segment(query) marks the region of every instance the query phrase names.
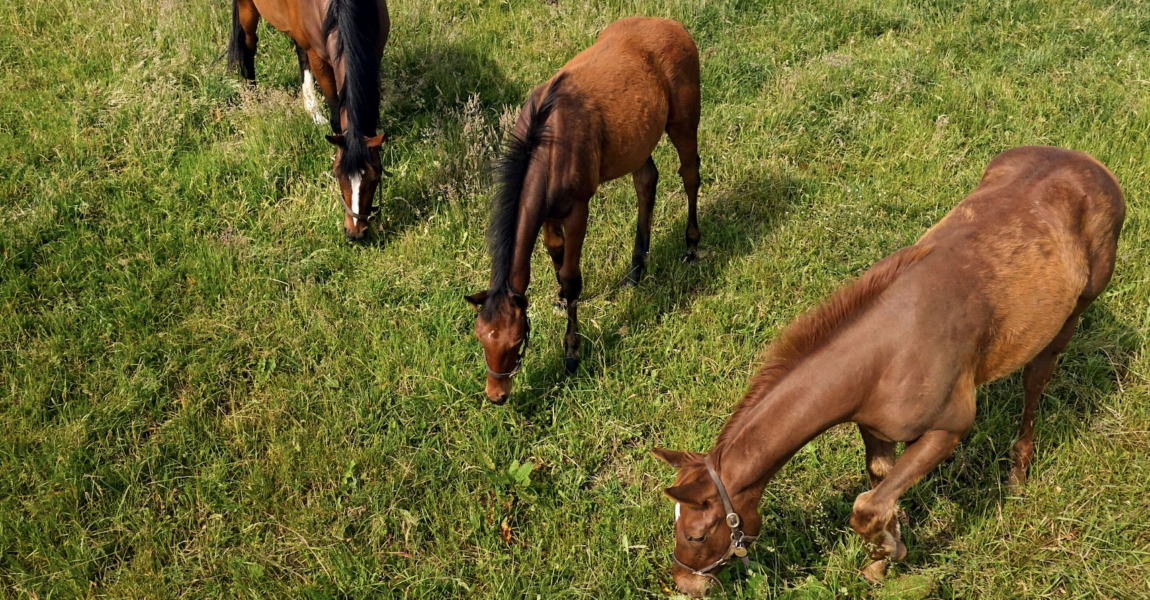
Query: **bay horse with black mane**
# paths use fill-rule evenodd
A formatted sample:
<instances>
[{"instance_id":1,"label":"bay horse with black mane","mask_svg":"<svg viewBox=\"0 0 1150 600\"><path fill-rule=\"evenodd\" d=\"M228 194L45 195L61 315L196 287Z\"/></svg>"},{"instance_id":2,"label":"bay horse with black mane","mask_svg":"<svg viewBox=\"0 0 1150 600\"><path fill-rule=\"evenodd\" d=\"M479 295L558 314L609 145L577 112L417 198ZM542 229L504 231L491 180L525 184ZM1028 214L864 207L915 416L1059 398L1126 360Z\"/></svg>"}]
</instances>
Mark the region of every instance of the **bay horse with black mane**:
<instances>
[{"instance_id":1,"label":"bay horse with black mane","mask_svg":"<svg viewBox=\"0 0 1150 600\"><path fill-rule=\"evenodd\" d=\"M673 578L681 591L702 597L731 557L743 557L762 526L757 507L767 483L799 449L828 428L846 422L857 423L864 445L871 490L856 497L850 525L863 539L872 561L862 573L873 582L885 576L886 559L901 560L907 553L900 534L896 502L907 489L948 457L975 422L977 387L1025 366L1023 419L1012 453L1011 487L1022 489L1033 454L1033 421L1038 401L1085 308L1103 291L1113 272L1117 242L1126 211L1122 192L1113 174L1087 154L1049 147L1020 147L1002 153L989 163L977 188L915 243L878 262L856 281L789 326L766 351L766 360L709 454L654 449L654 455L680 470L673 486L664 491L676 504ZM906 443L905 451L896 458L896 443Z\"/></svg>"},{"instance_id":2,"label":"bay horse with black mane","mask_svg":"<svg viewBox=\"0 0 1150 600\"><path fill-rule=\"evenodd\" d=\"M344 233L351 240L362 238L374 213L372 205L374 193L384 172L381 164L379 150L385 135L377 133L379 114L379 77L380 59L389 34L390 23L386 0L233 0L232 28L227 61L251 84L255 81L254 59L258 43L257 28L261 16L294 40L303 80L302 94L307 109L316 123L325 122L314 94L314 83L318 83L330 111L329 120L333 133L325 138L337 147L334 173L341 189L342 203L345 212Z\"/></svg>"},{"instance_id":3,"label":"bay horse with black mane","mask_svg":"<svg viewBox=\"0 0 1150 600\"><path fill-rule=\"evenodd\" d=\"M465 298L480 310L474 331L482 344L487 371L486 396L495 403L503 403L511 392L511 377L517 372L528 341L527 293L531 257L539 231L543 230L544 244L554 266L569 320L564 341L566 370L571 374L577 369L579 346L577 307L582 287L580 260L587 225L589 201L602 183L631 173L638 198L638 222L628 283L637 283L646 269L658 173L651 156L665 130L678 152L688 204L687 260L694 260L699 239L696 210L699 183L697 131L700 116L699 61L695 43L680 23L668 19L635 17L618 20L603 31L594 44L574 57L549 81L533 89L520 114L499 171L499 188L494 198L488 241L492 264L489 288Z\"/></svg>"}]
</instances>

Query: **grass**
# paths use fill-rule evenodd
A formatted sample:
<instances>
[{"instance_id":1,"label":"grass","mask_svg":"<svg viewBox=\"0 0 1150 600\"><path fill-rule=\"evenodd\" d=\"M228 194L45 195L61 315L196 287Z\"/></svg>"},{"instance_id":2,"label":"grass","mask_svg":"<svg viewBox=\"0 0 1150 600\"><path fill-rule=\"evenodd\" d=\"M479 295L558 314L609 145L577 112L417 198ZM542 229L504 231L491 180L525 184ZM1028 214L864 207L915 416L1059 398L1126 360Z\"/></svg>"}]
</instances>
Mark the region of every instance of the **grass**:
<instances>
[{"instance_id":1,"label":"grass","mask_svg":"<svg viewBox=\"0 0 1150 600\"><path fill-rule=\"evenodd\" d=\"M1036 458L1025 498L1011 497L1004 486L1009 448L1022 408L1018 375L980 390L978 424L954 456L904 496L908 557L880 588L857 575L866 558L847 521L853 497L865 489L861 443L850 427L833 429L799 454L765 492L765 535L752 552L756 568L726 575L729 598L1142 598L1150 593L1150 406L1150 248L1145 191L1150 187L1150 15L1142 1L628 1L449 0L395 3L383 71L383 128L389 133L381 224L369 242L351 246L342 239L329 146L303 110L294 55L286 38L263 25L256 90L245 90L220 62L231 12L224 1L10 0L0 10L0 594L17 598L618 598L663 596L670 585L671 505L660 493L674 475L647 454L652 446L707 450L753 372L757 354L789 320L890 252L912 241L971 190L990 157L1017 144L1052 144L1088 151L1116 172L1130 205L1115 277L1086 315L1039 409ZM533 345L507 407L486 405L472 311L461 298L487 282L483 234L490 183L486 168L525 95L620 16L662 14L682 21L700 45L703 74L701 263L683 265L685 202L669 143L655 153L661 173L650 276L634 291L618 286L629 264L635 200L629 180L606 184L595 201L585 255L584 363L576 376L564 376L552 275L541 250L535 259Z\"/></svg>"}]
</instances>

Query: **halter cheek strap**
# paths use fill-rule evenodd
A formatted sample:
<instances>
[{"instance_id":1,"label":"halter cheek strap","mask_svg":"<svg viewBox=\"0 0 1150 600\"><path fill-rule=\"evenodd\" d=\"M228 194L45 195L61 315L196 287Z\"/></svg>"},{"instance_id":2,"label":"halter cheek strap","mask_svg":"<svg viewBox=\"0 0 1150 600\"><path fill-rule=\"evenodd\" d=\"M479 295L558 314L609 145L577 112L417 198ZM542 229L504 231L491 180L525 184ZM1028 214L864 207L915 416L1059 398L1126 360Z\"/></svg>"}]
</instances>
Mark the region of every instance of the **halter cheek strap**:
<instances>
[{"instance_id":1,"label":"halter cheek strap","mask_svg":"<svg viewBox=\"0 0 1150 600\"><path fill-rule=\"evenodd\" d=\"M727 552L719 559L703 568L696 569L685 564L672 554L673 562L695 575L719 581L712 573L720 569L728 563L732 557L738 557L745 566L749 567L750 562L747 548L759 536L748 536L742 530L740 517L735 511L726 489L712 463L709 454L704 459L704 463L711 478L717 490L726 512L725 521L731 531L731 541Z\"/></svg>"},{"instance_id":2,"label":"halter cheek strap","mask_svg":"<svg viewBox=\"0 0 1150 600\"><path fill-rule=\"evenodd\" d=\"M373 207L373 210L367 216L355 212L350 208L347 205L341 197L338 202L343 208L347 215L364 222L368 222L376 217L379 213L381 207Z\"/></svg>"}]
</instances>

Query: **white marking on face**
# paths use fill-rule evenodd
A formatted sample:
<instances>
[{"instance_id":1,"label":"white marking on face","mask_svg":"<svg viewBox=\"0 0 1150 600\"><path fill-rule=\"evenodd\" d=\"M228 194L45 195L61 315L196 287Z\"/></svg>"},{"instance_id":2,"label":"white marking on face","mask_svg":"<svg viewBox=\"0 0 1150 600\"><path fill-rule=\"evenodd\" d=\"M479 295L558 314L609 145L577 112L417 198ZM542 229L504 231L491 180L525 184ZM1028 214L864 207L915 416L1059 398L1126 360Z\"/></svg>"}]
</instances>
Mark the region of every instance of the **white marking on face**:
<instances>
[{"instance_id":1,"label":"white marking on face","mask_svg":"<svg viewBox=\"0 0 1150 600\"><path fill-rule=\"evenodd\" d=\"M301 92L305 103L305 107L315 123L320 124L324 124L326 119L320 110L318 100L315 93L315 80L310 70L305 70Z\"/></svg>"},{"instance_id":2,"label":"white marking on face","mask_svg":"<svg viewBox=\"0 0 1150 600\"><path fill-rule=\"evenodd\" d=\"M353 213L358 214L362 214L360 210L360 199L362 183L362 178L363 170L348 177L352 192L352 204L351 208ZM353 224L358 224L359 219L352 217L353 221Z\"/></svg>"},{"instance_id":3,"label":"white marking on face","mask_svg":"<svg viewBox=\"0 0 1150 600\"><path fill-rule=\"evenodd\" d=\"M675 523L679 520L681 512L681 507L680 503L676 503L675 506Z\"/></svg>"}]
</instances>

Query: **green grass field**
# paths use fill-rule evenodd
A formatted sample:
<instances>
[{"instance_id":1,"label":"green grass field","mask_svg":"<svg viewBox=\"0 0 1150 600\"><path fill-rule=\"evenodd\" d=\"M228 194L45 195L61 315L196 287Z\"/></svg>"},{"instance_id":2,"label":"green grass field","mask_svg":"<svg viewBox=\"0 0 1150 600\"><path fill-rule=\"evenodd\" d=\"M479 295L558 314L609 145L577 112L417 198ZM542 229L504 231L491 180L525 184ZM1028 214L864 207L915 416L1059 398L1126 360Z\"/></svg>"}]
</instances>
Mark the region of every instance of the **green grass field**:
<instances>
[{"instance_id":1,"label":"green grass field","mask_svg":"<svg viewBox=\"0 0 1150 600\"><path fill-rule=\"evenodd\" d=\"M1039 409L1036 458L1025 498L1012 497L1004 483L1021 408L1021 377L1013 376L981 390L977 426L951 459L905 495L903 527L910 554L878 588L858 576L867 559L847 521L852 501L866 488L861 443L853 427L835 428L803 450L767 489L754 568L724 574L728 598L1144 598L1150 595L1150 209L1150 7L1139 0L728 1L396 0L383 68L382 128L388 132L380 225L365 244L343 241L329 146L303 110L295 56L287 39L263 24L256 90L246 90L220 61L231 17L227 0L8 0L0 13L0 596L16 598L634 598L671 594L672 504L660 494L674 474L648 454L651 446L707 450L754 372L757 354L789 320L890 252L916 239L973 188L989 158L1012 145L1051 144L1087 151L1112 168L1125 188L1129 208L1114 279L1080 324ZM482 399L483 371L472 311L461 298L488 282L484 232L491 185L487 169L526 94L620 16L665 15L682 21L701 47L703 84L701 262L683 265L685 202L673 149L665 140L656 153L661 179L649 278L633 291L617 285L628 268L636 210L630 179L607 183L594 202L584 262L583 363L576 376L565 376L552 268L539 248L531 297L535 336L511 402L499 408Z\"/></svg>"}]
</instances>

